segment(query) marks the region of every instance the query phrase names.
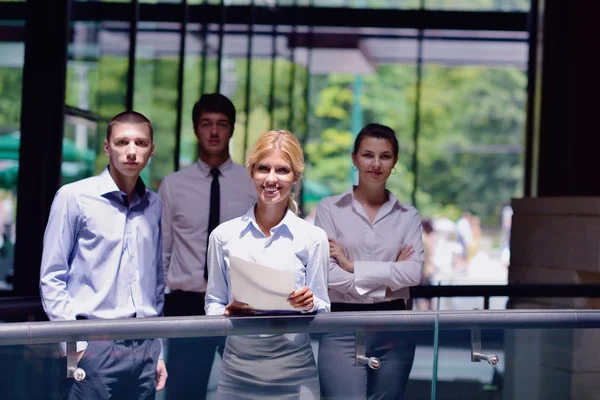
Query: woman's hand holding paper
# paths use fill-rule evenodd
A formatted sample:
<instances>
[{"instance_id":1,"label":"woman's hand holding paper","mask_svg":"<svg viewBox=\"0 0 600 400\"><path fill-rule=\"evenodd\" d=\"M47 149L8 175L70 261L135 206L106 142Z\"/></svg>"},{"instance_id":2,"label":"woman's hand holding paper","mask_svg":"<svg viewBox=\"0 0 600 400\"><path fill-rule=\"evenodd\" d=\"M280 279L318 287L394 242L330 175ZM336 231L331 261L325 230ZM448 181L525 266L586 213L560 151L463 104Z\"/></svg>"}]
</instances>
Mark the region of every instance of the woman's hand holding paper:
<instances>
[{"instance_id":1,"label":"woman's hand holding paper","mask_svg":"<svg viewBox=\"0 0 600 400\"><path fill-rule=\"evenodd\" d=\"M299 289L291 293L287 300L292 307L307 311L312 309L314 304L313 299L313 294L311 290L306 286L304 286Z\"/></svg>"},{"instance_id":2,"label":"woman's hand holding paper","mask_svg":"<svg viewBox=\"0 0 600 400\"><path fill-rule=\"evenodd\" d=\"M248 304L241 302L237 301L233 301L226 306L224 314L225 316L232 315L250 315L255 313L255 310L251 308Z\"/></svg>"}]
</instances>

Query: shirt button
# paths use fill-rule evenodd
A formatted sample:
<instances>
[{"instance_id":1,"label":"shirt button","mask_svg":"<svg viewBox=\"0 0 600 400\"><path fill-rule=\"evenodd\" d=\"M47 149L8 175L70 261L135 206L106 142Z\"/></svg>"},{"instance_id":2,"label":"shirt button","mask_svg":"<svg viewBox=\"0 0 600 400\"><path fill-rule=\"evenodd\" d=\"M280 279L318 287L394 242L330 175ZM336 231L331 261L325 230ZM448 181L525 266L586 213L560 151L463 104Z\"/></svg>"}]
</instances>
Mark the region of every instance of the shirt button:
<instances>
[{"instance_id":1,"label":"shirt button","mask_svg":"<svg viewBox=\"0 0 600 400\"><path fill-rule=\"evenodd\" d=\"M136 282L137 280L138 279L134 276L132 279L133 282Z\"/></svg>"}]
</instances>

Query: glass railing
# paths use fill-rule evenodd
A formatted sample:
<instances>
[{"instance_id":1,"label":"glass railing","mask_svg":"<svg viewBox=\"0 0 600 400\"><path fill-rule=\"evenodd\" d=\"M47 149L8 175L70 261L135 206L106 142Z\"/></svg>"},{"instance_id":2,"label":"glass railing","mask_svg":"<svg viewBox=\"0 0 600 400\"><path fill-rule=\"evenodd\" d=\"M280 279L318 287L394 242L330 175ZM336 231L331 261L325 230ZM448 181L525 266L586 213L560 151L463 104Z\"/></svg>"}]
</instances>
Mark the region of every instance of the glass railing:
<instances>
[{"instance_id":1,"label":"glass railing","mask_svg":"<svg viewBox=\"0 0 600 400\"><path fill-rule=\"evenodd\" d=\"M163 338L165 359L170 370L166 389L156 394L157 399L165 399L167 390L175 394L186 389L206 390L206 398L216 398L217 387L231 377L231 371L221 372L233 358L244 375L262 378L264 393L242 393L242 398L278 397L286 373L260 370L265 364L254 360L285 353L283 342L304 348L305 361L310 364L299 387L310 388L317 382L315 360L321 377L321 390L336 390L345 398L352 398L353 379L340 379L340 371L344 371L342 353L350 356L354 371L360 371L357 380L364 378L380 390L391 390L408 375L404 399L566 399L595 398L598 372L597 351L600 338L600 310L500 310L496 311L381 312L363 313L351 312L309 316L208 317L171 317L142 319L7 323L0 324L0 356L4 364L0 376L0 398L57 398L72 385L96 381L95 366L104 363L127 365L131 357L158 358L157 340L144 340L150 338ZM62 357L57 342L67 342L75 346L76 341L88 341L88 347L79 361L74 357ZM226 338L225 357L229 362L222 361L218 345ZM153 389L154 381L139 384ZM186 368L177 369L177 362L187 364Z\"/></svg>"}]
</instances>

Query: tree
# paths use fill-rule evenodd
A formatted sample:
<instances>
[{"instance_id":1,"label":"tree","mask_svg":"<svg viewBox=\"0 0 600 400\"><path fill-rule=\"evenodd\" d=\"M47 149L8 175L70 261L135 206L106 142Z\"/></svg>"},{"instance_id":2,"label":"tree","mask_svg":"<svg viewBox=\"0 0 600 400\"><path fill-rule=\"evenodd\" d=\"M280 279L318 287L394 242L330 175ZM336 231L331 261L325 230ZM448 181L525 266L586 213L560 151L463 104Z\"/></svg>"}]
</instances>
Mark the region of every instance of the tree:
<instances>
[{"instance_id":1,"label":"tree","mask_svg":"<svg viewBox=\"0 0 600 400\"><path fill-rule=\"evenodd\" d=\"M520 195L526 87L526 73L515 68L494 68L479 66L446 66L426 63L423 70L419 111L417 169L418 178L417 205L424 215L448 214L448 210L469 210L481 216L484 222L492 223L499 216L500 206L510 201L511 197ZM374 74L364 76L363 96L358 100L353 97L354 74L311 75L311 91L306 98L307 69L279 56L275 65L273 113L269 113L271 86L271 59L253 57L250 69L251 74L249 108L246 114L247 61L243 59L224 59L222 81L238 110L238 119L232 144L232 157L243 164L246 150L258 136L270 128L291 130L306 143L307 166L304 178L326 185L333 193L343 192L351 182L351 154L355 132L351 132L351 115L353 102L360 101L364 114L364 122L380 122L396 130L400 144L400 156L395 173L389 178L389 187L402 202L410 203L414 179L416 68L411 65L380 65ZM150 118L155 128L156 154L144 173L155 189L163 177L174 171L178 59L174 56L137 58L134 108ZM108 119L125 109L128 61L126 57L102 54L93 62L86 62L89 69L85 83L89 87L89 108L103 118L98 130L96 171L108 162L102 151L103 134ZM185 59L182 115L181 152L182 165L196 161L197 152L190 111L200 95L202 58L189 56ZM19 116L21 69L0 69L0 125L18 125ZM77 61L72 61L68 69L67 104L76 105L82 83L77 75ZM205 93L216 91L217 58L209 57L206 61ZM499 4L481 0L476 5L488 7ZM427 6L450 6L432 0ZM306 99L310 104L308 120L306 114Z\"/></svg>"},{"instance_id":2,"label":"tree","mask_svg":"<svg viewBox=\"0 0 600 400\"><path fill-rule=\"evenodd\" d=\"M21 100L22 72L22 68L0 68L0 127L17 128L20 124Z\"/></svg>"},{"instance_id":3,"label":"tree","mask_svg":"<svg viewBox=\"0 0 600 400\"><path fill-rule=\"evenodd\" d=\"M431 64L425 67L421 91L418 163L419 185L417 193L417 205L424 215L444 213L448 210L469 210L481 216L485 222L493 223L499 214L501 206L519 193L522 176L521 158L525 112L526 76L523 71L512 68L499 69L473 66L449 67ZM315 79L319 97L314 111L319 139L313 138L307 147L311 162L308 174L311 178L327 184L335 193L341 193L349 184L350 155L353 137L349 127L351 107L355 100L352 90L353 75L332 74ZM366 122L380 122L393 128L397 133L401 147L400 158L396 168L397 173L389 177L388 186L401 201L408 202L412 191L413 171L412 161L416 87L416 74L413 66L390 65L378 67L376 74L365 77L365 91L361 100Z\"/></svg>"}]
</instances>

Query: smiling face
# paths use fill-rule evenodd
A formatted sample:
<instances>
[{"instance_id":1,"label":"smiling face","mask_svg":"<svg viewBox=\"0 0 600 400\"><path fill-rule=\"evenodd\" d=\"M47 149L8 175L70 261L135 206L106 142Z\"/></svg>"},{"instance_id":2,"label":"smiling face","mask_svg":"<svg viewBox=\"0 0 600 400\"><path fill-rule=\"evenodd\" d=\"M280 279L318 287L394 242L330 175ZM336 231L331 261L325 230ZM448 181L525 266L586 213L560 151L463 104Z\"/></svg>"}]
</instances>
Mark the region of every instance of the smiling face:
<instances>
[{"instance_id":1,"label":"smiling face","mask_svg":"<svg viewBox=\"0 0 600 400\"><path fill-rule=\"evenodd\" d=\"M104 152L109 157L111 171L116 171L120 174L126 177L137 177L147 164L149 159L154 153L154 144L151 137L150 131L146 125L140 124L134 124L121 123L113 125L110 136L104 143Z\"/></svg>"},{"instance_id":2,"label":"smiling face","mask_svg":"<svg viewBox=\"0 0 600 400\"><path fill-rule=\"evenodd\" d=\"M296 181L295 175L291 164L285 154L280 149L273 149L267 153L267 155L255 164L252 178L258 194L259 201L265 204L270 205L286 202L292 190L292 186Z\"/></svg>"},{"instance_id":3,"label":"smiling face","mask_svg":"<svg viewBox=\"0 0 600 400\"><path fill-rule=\"evenodd\" d=\"M361 142L357 151L352 154L353 164L357 167L359 176L359 183L368 184L385 184L393 168L397 161L397 156L394 155L392 143L386 139L370 137L365 137Z\"/></svg>"}]
</instances>

